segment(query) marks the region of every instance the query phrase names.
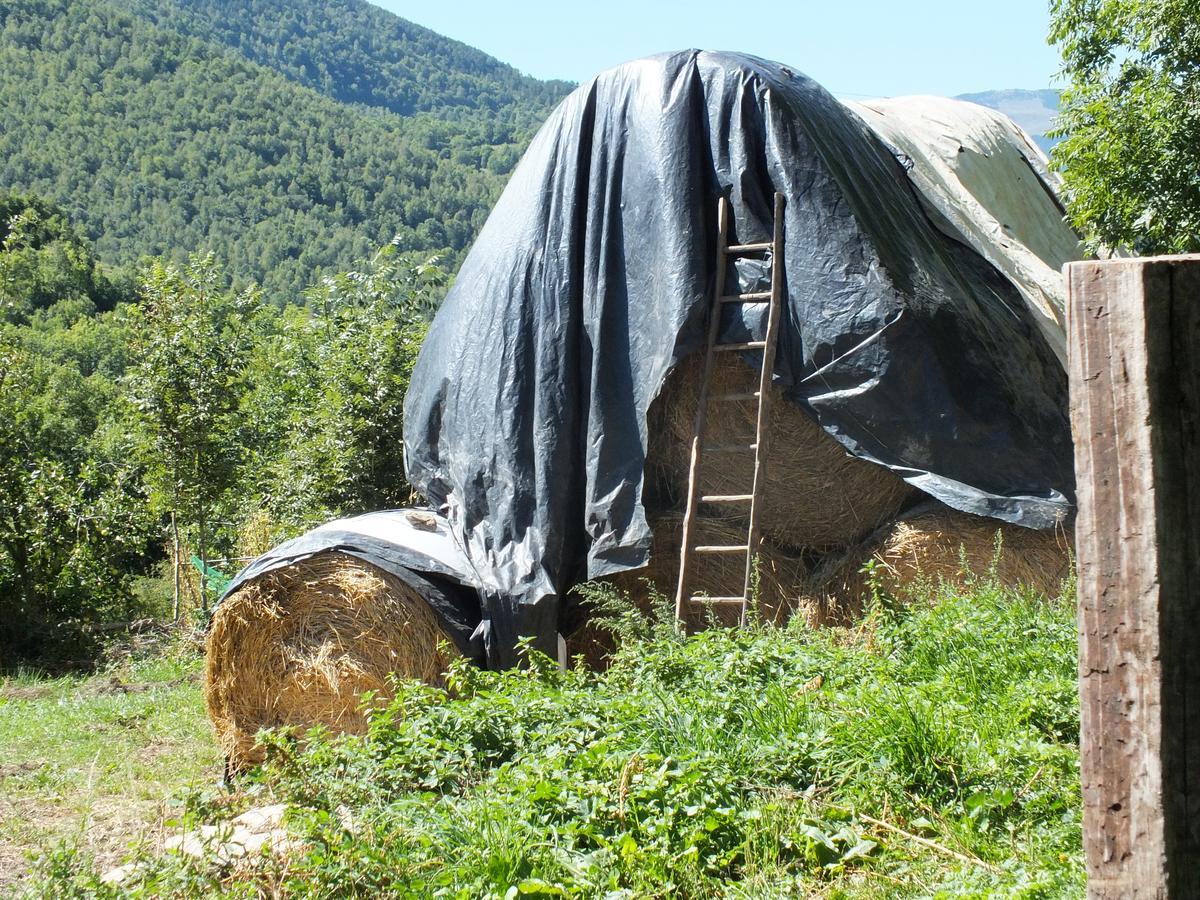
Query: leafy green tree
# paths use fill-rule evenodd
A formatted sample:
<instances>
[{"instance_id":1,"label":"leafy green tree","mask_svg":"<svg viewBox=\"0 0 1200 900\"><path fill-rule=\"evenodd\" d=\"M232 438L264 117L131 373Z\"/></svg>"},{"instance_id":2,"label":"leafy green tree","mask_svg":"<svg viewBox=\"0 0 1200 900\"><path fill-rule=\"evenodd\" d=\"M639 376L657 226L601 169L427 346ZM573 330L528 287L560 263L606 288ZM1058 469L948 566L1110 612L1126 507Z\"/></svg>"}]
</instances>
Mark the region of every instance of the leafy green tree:
<instances>
[{"instance_id":1,"label":"leafy green tree","mask_svg":"<svg viewBox=\"0 0 1200 900\"><path fill-rule=\"evenodd\" d=\"M235 293L224 288L224 275L210 256L192 258L184 267L156 261L145 272L142 283L142 301L133 319L132 349L135 361L125 376L153 508L169 516L174 560L174 614L179 615L181 526L194 530L198 553L206 571L213 537L212 513L225 493L236 485L240 450L236 439L243 373L253 337L248 318L260 302L255 289ZM201 578L202 610L208 607L203 574Z\"/></svg>"},{"instance_id":2,"label":"leafy green tree","mask_svg":"<svg viewBox=\"0 0 1200 900\"><path fill-rule=\"evenodd\" d=\"M143 270L136 304L116 289L113 309L98 310L99 286L115 284L98 267L90 243L73 232L62 211L35 198L18 198L2 211L9 255L0 247L0 271L7 272L6 291L21 314L0 325L0 668L65 649L84 623L130 619L137 612L132 583L156 561L165 522L174 550L176 617L179 612L180 555L185 543L198 548L206 571L211 550L231 547L242 524L253 522L291 531L340 514L397 505L410 497L403 469L402 402L426 323L444 289L446 276L436 263L405 252L402 237L349 271L326 277L305 294L306 306L261 304L257 290L235 291L211 256L194 256L186 265L155 261Z\"/></svg>"},{"instance_id":3,"label":"leafy green tree","mask_svg":"<svg viewBox=\"0 0 1200 900\"><path fill-rule=\"evenodd\" d=\"M22 345L18 329L0 325L0 668L46 655L78 636L71 624L131 617L130 577L145 557L149 524L136 468L131 464L127 438L111 417L117 386L100 373L84 377L76 367L42 358Z\"/></svg>"},{"instance_id":4,"label":"leafy green tree","mask_svg":"<svg viewBox=\"0 0 1200 900\"><path fill-rule=\"evenodd\" d=\"M1071 219L1094 245L1127 246L1141 253L1179 253L1200 251L1200 179L1197 175L1197 150L1200 146L1200 18L1193 0L1052 0L1051 40L1060 48L1069 85L1063 93L1059 132L1067 137L1054 150L1054 159L1064 173Z\"/></svg>"},{"instance_id":5,"label":"leafy green tree","mask_svg":"<svg viewBox=\"0 0 1200 900\"><path fill-rule=\"evenodd\" d=\"M85 301L94 308L111 309L121 297L121 288L102 272L89 244L69 222L65 212L56 206L38 198L13 194L0 195L0 321L25 322L37 311L64 300Z\"/></svg>"},{"instance_id":6,"label":"leafy green tree","mask_svg":"<svg viewBox=\"0 0 1200 900\"><path fill-rule=\"evenodd\" d=\"M63 210L36 197L0 193L0 667L66 650L80 635L79 624L133 615L130 579L145 563L149 523L136 466L131 460L128 437L116 417L118 391L115 379L125 364L124 310L117 308L99 314L96 308L116 305L124 290L101 270L89 243L76 232Z\"/></svg>"},{"instance_id":7,"label":"leafy green tree","mask_svg":"<svg viewBox=\"0 0 1200 900\"><path fill-rule=\"evenodd\" d=\"M416 261L400 252L393 242L358 269L325 278L307 293L307 309L286 309L256 346L246 374L252 386L243 403L244 445L251 448L245 492L288 531L339 515L397 506L409 500L411 490L405 478L403 456L403 400L429 316L444 286L445 275L434 261Z\"/></svg>"}]
</instances>

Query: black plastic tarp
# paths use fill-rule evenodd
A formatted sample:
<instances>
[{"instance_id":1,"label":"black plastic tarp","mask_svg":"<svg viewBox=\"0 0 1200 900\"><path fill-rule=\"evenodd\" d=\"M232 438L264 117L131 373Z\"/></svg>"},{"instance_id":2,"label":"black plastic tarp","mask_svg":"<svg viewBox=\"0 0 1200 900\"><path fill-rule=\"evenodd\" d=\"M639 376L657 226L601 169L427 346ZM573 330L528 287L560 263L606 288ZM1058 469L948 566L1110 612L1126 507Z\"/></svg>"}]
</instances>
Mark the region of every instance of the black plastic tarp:
<instances>
[{"instance_id":1,"label":"black plastic tarp","mask_svg":"<svg viewBox=\"0 0 1200 900\"><path fill-rule=\"evenodd\" d=\"M1014 288L988 262L930 222L901 165L869 129L812 80L788 68L743 55L690 51L640 60L603 73L564 100L534 139L467 258L422 348L406 402L405 448L409 479L450 522L481 581L483 617L490 625L489 664L511 666L521 635L552 654L561 596L577 581L644 565L650 539L642 498L648 409L674 363L702 347L715 261L717 200L731 198L736 241L769 240L773 192L784 193L787 304L774 375L787 394L855 456L880 463L950 507L1032 527L1049 527L1069 512L1073 487L1065 375ZM731 269L728 290L752 288L762 268L747 264ZM758 321L729 321L727 334L760 334Z\"/></svg>"}]
</instances>

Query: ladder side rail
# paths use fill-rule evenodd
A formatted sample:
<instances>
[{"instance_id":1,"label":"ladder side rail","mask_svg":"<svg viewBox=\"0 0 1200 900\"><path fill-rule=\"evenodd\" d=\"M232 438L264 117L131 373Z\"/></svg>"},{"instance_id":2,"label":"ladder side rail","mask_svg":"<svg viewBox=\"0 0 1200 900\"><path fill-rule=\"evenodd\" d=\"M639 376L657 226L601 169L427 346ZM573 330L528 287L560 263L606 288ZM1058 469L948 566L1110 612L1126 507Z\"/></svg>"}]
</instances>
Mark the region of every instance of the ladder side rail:
<instances>
[{"instance_id":1,"label":"ladder side rail","mask_svg":"<svg viewBox=\"0 0 1200 900\"><path fill-rule=\"evenodd\" d=\"M777 343L783 303L783 275L782 256L783 252L784 196L776 191L774 198L774 220L771 267L771 295L760 376L754 471L741 619L741 624L745 626L753 583L753 570L761 539L759 522L769 434L770 397Z\"/></svg>"},{"instance_id":2,"label":"ladder side rail","mask_svg":"<svg viewBox=\"0 0 1200 900\"><path fill-rule=\"evenodd\" d=\"M706 426L708 395L713 363L713 347L719 334L722 304L721 299L724 293L730 216L731 208L728 199L722 195L718 208L718 246L716 276L711 303L704 370L701 380L691 448L688 481L688 493L682 529L680 565L676 597L676 624L681 631L685 629L688 594L688 582L692 559L692 533L698 504L699 482L698 476L702 442Z\"/></svg>"}]
</instances>

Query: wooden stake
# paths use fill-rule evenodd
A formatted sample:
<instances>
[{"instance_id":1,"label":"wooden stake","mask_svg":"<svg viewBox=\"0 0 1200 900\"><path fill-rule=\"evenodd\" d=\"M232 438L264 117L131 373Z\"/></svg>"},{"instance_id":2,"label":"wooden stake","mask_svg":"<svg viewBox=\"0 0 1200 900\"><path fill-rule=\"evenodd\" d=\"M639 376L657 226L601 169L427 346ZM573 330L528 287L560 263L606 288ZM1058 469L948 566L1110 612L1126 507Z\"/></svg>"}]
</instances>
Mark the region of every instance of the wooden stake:
<instances>
[{"instance_id":1,"label":"wooden stake","mask_svg":"<svg viewBox=\"0 0 1200 900\"><path fill-rule=\"evenodd\" d=\"M1072 263L1064 269L1069 289L1069 362L1079 510L1076 531L1079 572L1081 736L1085 848L1090 898L1200 898L1200 256Z\"/></svg>"}]
</instances>

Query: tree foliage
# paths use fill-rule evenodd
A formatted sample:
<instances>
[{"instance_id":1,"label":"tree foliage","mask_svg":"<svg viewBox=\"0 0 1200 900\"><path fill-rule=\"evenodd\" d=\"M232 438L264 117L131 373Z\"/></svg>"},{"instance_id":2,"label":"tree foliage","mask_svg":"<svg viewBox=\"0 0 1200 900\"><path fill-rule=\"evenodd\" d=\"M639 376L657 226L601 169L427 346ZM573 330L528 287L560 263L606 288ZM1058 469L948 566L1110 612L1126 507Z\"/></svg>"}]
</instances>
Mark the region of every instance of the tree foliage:
<instances>
[{"instance_id":1,"label":"tree foliage","mask_svg":"<svg viewBox=\"0 0 1200 900\"><path fill-rule=\"evenodd\" d=\"M544 111L563 96L571 85L559 81L545 82L526 76L478 50L400 18L364 0L334 0L300 4L284 0L125 0L124 6L159 26L234 49L247 58L338 101L383 108L401 115L433 113L443 120L489 122L497 129L492 135L494 143L508 143L538 124Z\"/></svg>"},{"instance_id":2,"label":"tree foliage","mask_svg":"<svg viewBox=\"0 0 1200 900\"><path fill-rule=\"evenodd\" d=\"M264 304L257 289L230 290L226 273L212 256L194 256L184 264L154 259L143 266L134 291L98 274L91 245L75 233L64 211L52 204L29 196L8 205L0 257L6 295L23 314L0 324L0 670L66 649L88 623L123 620L152 611L135 601L135 580L160 573L166 544L181 548L184 574L192 550L230 574L250 523L267 544L339 515L402 505L411 497L403 462L403 398L427 323L447 279L436 261L404 252L398 239L344 272L324 277L304 293L304 306ZM117 291L112 309L98 310L92 276ZM58 245L71 251L37 256L37 265L15 265L12 257Z\"/></svg>"},{"instance_id":3,"label":"tree foliage","mask_svg":"<svg viewBox=\"0 0 1200 900\"><path fill-rule=\"evenodd\" d=\"M0 5L0 670L43 656L77 625L130 618L151 610L138 600L162 591L165 537L231 570L253 522L261 545L333 516L403 504L410 494L403 467L403 398L428 317L445 285L441 263L452 269L479 228L535 127L570 86L530 79L484 55L356 0L302 4L270 0L8 0Z\"/></svg>"},{"instance_id":4,"label":"tree foliage","mask_svg":"<svg viewBox=\"0 0 1200 900\"><path fill-rule=\"evenodd\" d=\"M243 405L248 449L247 480L255 486L248 494L283 529L294 530L334 516L404 505L412 493L405 477L402 430L404 397L428 319L446 276L434 261L417 262L399 253L393 242L356 270L325 278L307 292L307 307L284 310L258 342L248 371L249 386Z\"/></svg>"},{"instance_id":5,"label":"tree foliage","mask_svg":"<svg viewBox=\"0 0 1200 900\"><path fill-rule=\"evenodd\" d=\"M22 332L11 326L0 326L0 669L73 643L80 635L76 626L89 621L129 618L130 580L145 560L151 520L145 509L140 473L130 458L129 441L112 414L116 386L101 374L84 375L77 366L48 359L22 345Z\"/></svg>"},{"instance_id":6,"label":"tree foliage","mask_svg":"<svg viewBox=\"0 0 1200 900\"><path fill-rule=\"evenodd\" d=\"M1060 47L1069 84L1063 95L1059 131L1066 136L1056 149L1053 158L1064 172L1072 221L1094 243L1129 247L1141 253L1176 253L1200 251L1200 172L1195 161L1200 142L1200 18L1191 0L1052 0L1052 41Z\"/></svg>"},{"instance_id":7,"label":"tree foliage","mask_svg":"<svg viewBox=\"0 0 1200 900\"><path fill-rule=\"evenodd\" d=\"M89 245L67 220L62 210L38 198L9 193L0 196L0 321L27 322L35 311L69 299L103 309L113 308L123 290L102 271Z\"/></svg>"},{"instance_id":8,"label":"tree foliage","mask_svg":"<svg viewBox=\"0 0 1200 900\"><path fill-rule=\"evenodd\" d=\"M194 528L201 561L207 561L211 544L214 502L236 484L240 454L235 439L240 384L251 342L247 319L259 300L256 290L234 293L222 289L222 275L211 257L194 258L184 267L155 261L143 274L141 304L135 309L132 346L136 360L125 380L153 507L168 514L175 529L180 519ZM175 565L179 565L177 541ZM202 606L206 598L201 584Z\"/></svg>"},{"instance_id":9,"label":"tree foliage","mask_svg":"<svg viewBox=\"0 0 1200 900\"><path fill-rule=\"evenodd\" d=\"M143 508L140 473L130 459L128 437L114 416L117 388L111 376L125 366L125 322L119 310L97 311L122 299L122 288L103 274L88 243L78 235L62 210L37 198L0 193L0 666L73 645L87 621L128 614L130 578L144 560L150 517Z\"/></svg>"}]
</instances>

